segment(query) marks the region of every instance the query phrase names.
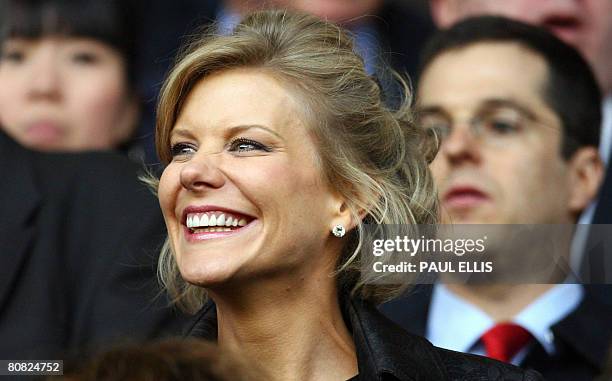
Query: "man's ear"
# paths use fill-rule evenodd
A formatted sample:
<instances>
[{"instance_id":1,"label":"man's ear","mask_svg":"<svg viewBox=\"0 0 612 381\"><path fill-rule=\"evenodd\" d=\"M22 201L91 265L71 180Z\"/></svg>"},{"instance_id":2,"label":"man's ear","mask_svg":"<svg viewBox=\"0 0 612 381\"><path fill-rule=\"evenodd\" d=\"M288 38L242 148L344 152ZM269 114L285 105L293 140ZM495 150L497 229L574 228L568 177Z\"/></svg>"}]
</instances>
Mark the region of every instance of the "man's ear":
<instances>
[{"instance_id":1,"label":"man's ear","mask_svg":"<svg viewBox=\"0 0 612 381\"><path fill-rule=\"evenodd\" d=\"M585 147L577 150L568 163L569 177L569 209L572 213L579 214L596 198L604 175L604 167L596 147Z\"/></svg>"},{"instance_id":2,"label":"man's ear","mask_svg":"<svg viewBox=\"0 0 612 381\"><path fill-rule=\"evenodd\" d=\"M431 14L433 20L436 26L441 29L445 29L449 27L457 21L456 8L455 0L430 0L430 4Z\"/></svg>"}]
</instances>

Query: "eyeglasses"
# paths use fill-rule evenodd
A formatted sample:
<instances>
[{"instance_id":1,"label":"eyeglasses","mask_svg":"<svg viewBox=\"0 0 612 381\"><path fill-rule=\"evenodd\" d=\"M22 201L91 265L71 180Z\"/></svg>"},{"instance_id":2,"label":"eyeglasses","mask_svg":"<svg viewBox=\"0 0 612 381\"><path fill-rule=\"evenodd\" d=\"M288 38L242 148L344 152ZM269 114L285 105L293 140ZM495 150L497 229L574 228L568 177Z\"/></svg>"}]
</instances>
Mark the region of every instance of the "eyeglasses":
<instances>
[{"instance_id":1,"label":"eyeglasses","mask_svg":"<svg viewBox=\"0 0 612 381\"><path fill-rule=\"evenodd\" d=\"M478 141L487 145L499 147L509 144L522 138L525 134L530 124L548 125L541 121L532 113L517 107L505 105L503 106L489 107L483 108L473 117L467 121L471 133ZM450 136L456 123L448 113L441 109L435 108L429 108L418 113L418 121L423 128L433 134L443 142Z\"/></svg>"}]
</instances>

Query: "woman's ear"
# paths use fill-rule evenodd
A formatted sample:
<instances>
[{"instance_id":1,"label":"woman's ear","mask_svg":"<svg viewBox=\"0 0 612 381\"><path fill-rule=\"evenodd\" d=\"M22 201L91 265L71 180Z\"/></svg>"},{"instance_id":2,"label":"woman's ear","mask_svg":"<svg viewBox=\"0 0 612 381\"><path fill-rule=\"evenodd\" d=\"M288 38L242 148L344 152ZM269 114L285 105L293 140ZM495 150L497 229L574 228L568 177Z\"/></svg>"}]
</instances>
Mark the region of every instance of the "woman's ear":
<instances>
[{"instance_id":1,"label":"woman's ear","mask_svg":"<svg viewBox=\"0 0 612 381\"><path fill-rule=\"evenodd\" d=\"M569 190L570 188L568 208L572 213L577 215L583 211L597 196L603 178L604 170L603 164L596 147L585 147L577 150L569 161Z\"/></svg>"},{"instance_id":2,"label":"woman's ear","mask_svg":"<svg viewBox=\"0 0 612 381\"><path fill-rule=\"evenodd\" d=\"M355 228L367 214L366 210L361 208L357 210L357 215L355 218L353 210L350 205L348 200L341 195L335 195L334 206L334 215L332 219L332 225L330 229L337 225L342 225L347 232Z\"/></svg>"}]
</instances>

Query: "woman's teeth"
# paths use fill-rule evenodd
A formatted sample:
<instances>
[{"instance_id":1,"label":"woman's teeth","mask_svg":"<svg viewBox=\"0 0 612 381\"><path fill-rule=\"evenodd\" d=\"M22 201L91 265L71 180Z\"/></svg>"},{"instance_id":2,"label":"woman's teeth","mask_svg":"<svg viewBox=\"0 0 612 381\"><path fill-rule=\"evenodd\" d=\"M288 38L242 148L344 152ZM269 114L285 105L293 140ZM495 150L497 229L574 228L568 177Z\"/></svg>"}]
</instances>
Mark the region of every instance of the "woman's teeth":
<instances>
[{"instance_id":1,"label":"woman's teeth","mask_svg":"<svg viewBox=\"0 0 612 381\"><path fill-rule=\"evenodd\" d=\"M230 231L232 227L241 227L246 225L247 223L246 219L228 215L224 213L216 214L207 214L205 213L195 214L196 213L187 215L186 226L192 229L210 227L226 227L229 229L220 229L222 230L214 229L209 231Z\"/></svg>"},{"instance_id":2,"label":"woman's teeth","mask_svg":"<svg viewBox=\"0 0 612 381\"><path fill-rule=\"evenodd\" d=\"M232 228L222 227L208 227L206 228L191 228L191 231L194 233L217 232L228 232L233 230Z\"/></svg>"}]
</instances>

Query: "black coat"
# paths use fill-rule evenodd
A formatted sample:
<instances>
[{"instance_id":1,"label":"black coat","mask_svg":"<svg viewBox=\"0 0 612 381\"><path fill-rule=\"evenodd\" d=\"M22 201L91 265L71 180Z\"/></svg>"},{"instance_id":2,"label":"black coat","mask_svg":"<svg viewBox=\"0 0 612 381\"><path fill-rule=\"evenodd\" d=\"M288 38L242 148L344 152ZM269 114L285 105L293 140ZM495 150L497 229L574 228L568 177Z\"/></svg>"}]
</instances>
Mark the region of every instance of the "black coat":
<instances>
[{"instance_id":1,"label":"black coat","mask_svg":"<svg viewBox=\"0 0 612 381\"><path fill-rule=\"evenodd\" d=\"M158 247L166 235L157 200L137 179L137 168L126 159L118 155L100 153L82 154L42 154L25 150L0 132L0 252L0 359L63 359L70 352L82 349L97 349L116 340L134 339L155 336L167 329L181 331L175 326L180 321L166 305L163 298L155 298L157 292L155 270Z\"/></svg>"},{"instance_id":2,"label":"black coat","mask_svg":"<svg viewBox=\"0 0 612 381\"><path fill-rule=\"evenodd\" d=\"M359 375L349 381L420 381L471 380L492 381L513 380L536 381L542 379L536 371L524 371L514 366L479 356L451 351L435 347L422 337L408 333L385 317L373 306L359 299L342 298L341 306L344 317L353 336L357 353ZM210 302L197 315L192 325L187 331L187 335L215 341L217 335L216 307Z\"/></svg>"},{"instance_id":3,"label":"black coat","mask_svg":"<svg viewBox=\"0 0 612 381\"><path fill-rule=\"evenodd\" d=\"M584 299L576 309L563 319L550 328L554 336L557 353L554 357L549 356L539 344L534 346L520 366L526 369L534 369L541 373L546 380L563 381L581 381L592 380L604 369L607 353L612 337L612 309L596 297L593 292L595 287L607 287L609 293L611 286L586 286ZM419 286L406 296L395 300L380 307L381 311L406 330L415 334L424 335L426 330L427 319L432 289L431 285Z\"/></svg>"}]
</instances>

